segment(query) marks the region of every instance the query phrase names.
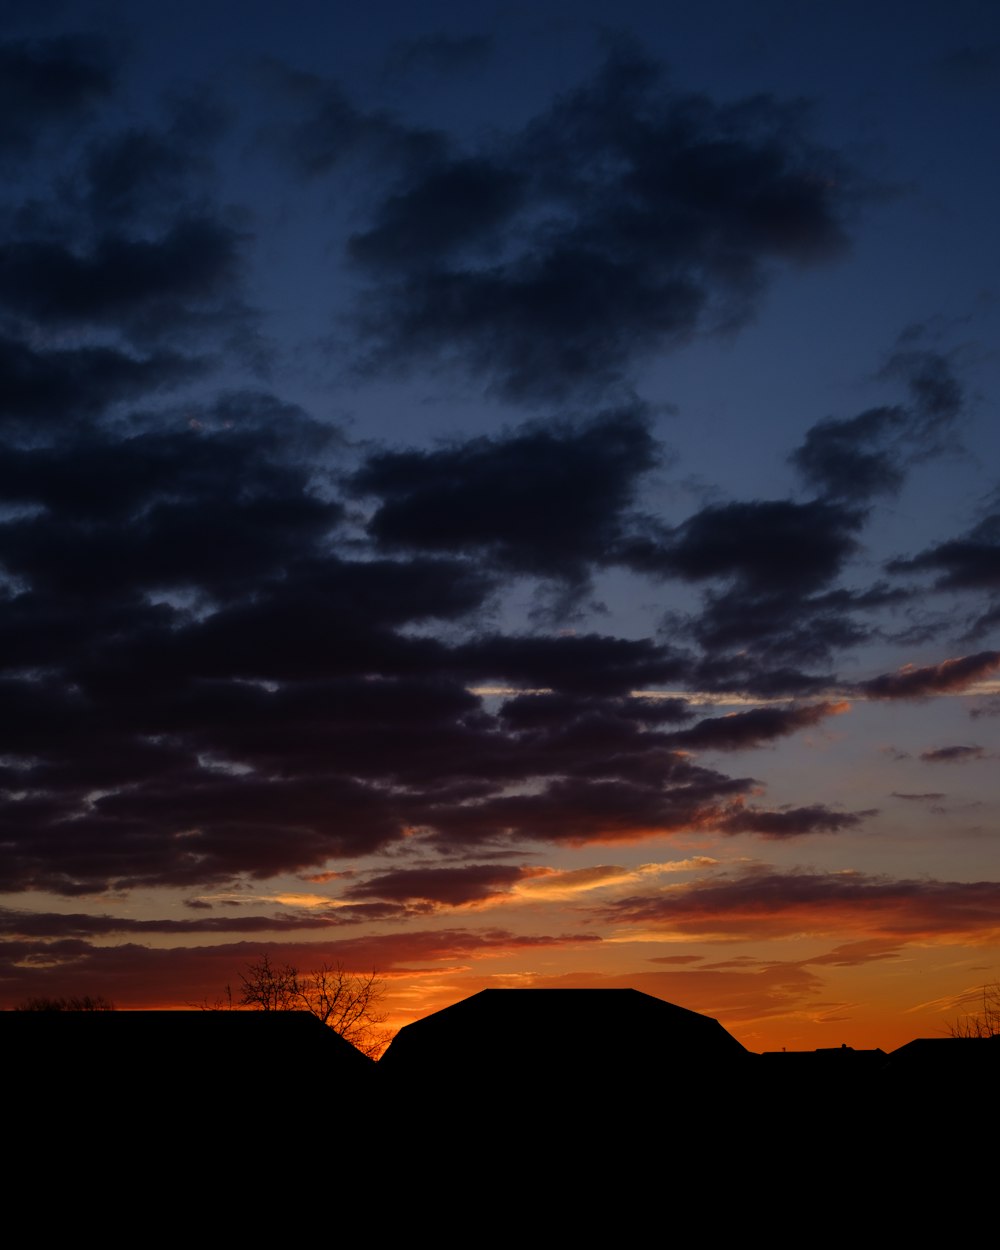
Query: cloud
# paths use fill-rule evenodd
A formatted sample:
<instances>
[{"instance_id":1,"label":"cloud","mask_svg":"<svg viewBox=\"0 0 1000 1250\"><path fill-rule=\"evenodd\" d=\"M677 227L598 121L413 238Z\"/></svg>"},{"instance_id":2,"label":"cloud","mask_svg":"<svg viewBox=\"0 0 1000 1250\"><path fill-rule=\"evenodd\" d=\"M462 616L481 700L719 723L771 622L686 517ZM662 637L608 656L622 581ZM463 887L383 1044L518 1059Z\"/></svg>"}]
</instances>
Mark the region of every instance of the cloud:
<instances>
[{"instance_id":1,"label":"cloud","mask_svg":"<svg viewBox=\"0 0 1000 1250\"><path fill-rule=\"evenodd\" d=\"M844 967L858 967L870 963L899 958L904 942L897 939L885 938L874 938L840 944L831 951L819 956L814 956L801 962L810 965Z\"/></svg>"},{"instance_id":2,"label":"cloud","mask_svg":"<svg viewBox=\"0 0 1000 1250\"><path fill-rule=\"evenodd\" d=\"M95 39L81 35L66 35L58 37L34 40L7 40L0 43L0 151L22 154L37 146L47 129L82 121L94 105L109 96L116 84L117 71L108 48Z\"/></svg>"},{"instance_id":3,"label":"cloud","mask_svg":"<svg viewBox=\"0 0 1000 1250\"><path fill-rule=\"evenodd\" d=\"M515 695L505 700L499 713L505 725L516 732L564 732L573 724L583 724L595 729L604 724L613 732L629 733L629 726L651 726L682 721L691 717L686 700L678 697L657 698L631 693L624 697L604 696L589 693L571 694L547 691Z\"/></svg>"},{"instance_id":4,"label":"cloud","mask_svg":"<svg viewBox=\"0 0 1000 1250\"><path fill-rule=\"evenodd\" d=\"M156 918L147 920L81 913L20 912L0 909L0 933L4 940L42 938L48 941L70 938L90 939L122 934L154 935L203 934L277 933L285 931L328 928L333 922L327 917L306 915L244 916L230 915L197 919L172 920ZM4 948L0 943L0 956Z\"/></svg>"},{"instance_id":5,"label":"cloud","mask_svg":"<svg viewBox=\"0 0 1000 1250\"><path fill-rule=\"evenodd\" d=\"M311 472L297 457L309 447L318 454L333 441L333 433L308 421L301 412L264 396L245 395L203 414L204 421L126 436L84 425L54 445L8 450L2 484L8 502L41 509L0 525L0 556L10 573L22 577L37 591L67 592L87 587L92 594L124 588L204 587L216 595L235 580L251 578L256 582L315 548L342 516L341 504L320 500L311 488ZM229 410L241 418L236 430L218 417ZM268 419L283 421L286 433L280 438Z\"/></svg>"},{"instance_id":6,"label":"cloud","mask_svg":"<svg viewBox=\"0 0 1000 1250\"><path fill-rule=\"evenodd\" d=\"M361 304L371 369L442 358L467 370L507 398L529 402L607 386L625 378L635 362L688 340L694 333L730 330L747 321L775 264L825 261L845 246L846 175L838 158L806 140L801 112L763 97L728 106L667 90L654 63L621 51L612 55L594 81L560 98L519 132L497 137L466 153L442 141L424 162L412 160L351 244L353 261L374 279ZM345 103L340 103L342 146L362 128Z\"/></svg>"},{"instance_id":7,"label":"cloud","mask_svg":"<svg viewBox=\"0 0 1000 1250\"><path fill-rule=\"evenodd\" d=\"M700 611L667 616L668 628L694 639L705 652L697 679L710 685L759 681L761 692L805 693L823 686L816 676L801 672L800 665L828 662L832 652L865 641L872 627L857 618L906 595L879 584L864 590L850 590L833 585L859 546L857 536L865 520L863 512L835 501L754 500L703 507L673 530L648 522L644 534L638 524L622 541L616 554L622 565L658 578L676 577L691 583L714 582L704 593Z\"/></svg>"},{"instance_id":8,"label":"cloud","mask_svg":"<svg viewBox=\"0 0 1000 1250\"><path fill-rule=\"evenodd\" d=\"M88 146L79 176L79 204L96 229L106 228L109 223L166 222L182 208L187 212L196 211L205 175L211 171L210 148L226 127L224 112L204 91L170 99L165 123L98 134Z\"/></svg>"},{"instance_id":9,"label":"cloud","mask_svg":"<svg viewBox=\"0 0 1000 1250\"><path fill-rule=\"evenodd\" d=\"M939 574L936 585L941 590L1000 590L1000 513L992 513L979 522L966 536L933 545L915 557L890 561L886 566L889 572L896 573L931 571Z\"/></svg>"},{"instance_id":10,"label":"cloud","mask_svg":"<svg viewBox=\"0 0 1000 1250\"><path fill-rule=\"evenodd\" d=\"M0 336L0 431L20 441L29 435L36 439L42 431L54 434L93 419L115 404L181 386L207 372L207 361L170 351L155 351L147 355L136 355L113 348L93 346L58 349L39 349L22 340Z\"/></svg>"},{"instance_id":11,"label":"cloud","mask_svg":"<svg viewBox=\"0 0 1000 1250\"><path fill-rule=\"evenodd\" d=\"M918 668L908 665L891 674L885 674L858 684L856 691L872 699L918 699L940 694L960 692L975 684L985 676L1000 669L1000 651L985 651L975 654L946 660L934 665Z\"/></svg>"},{"instance_id":12,"label":"cloud","mask_svg":"<svg viewBox=\"0 0 1000 1250\"><path fill-rule=\"evenodd\" d=\"M531 689L548 688L573 694L614 696L676 680L684 675L688 667L684 657L668 646L649 639L632 639L596 634L563 635L559 636L485 634L455 648L448 662L453 671L485 679L498 679Z\"/></svg>"},{"instance_id":13,"label":"cloud","mask_svg":"<svg viewBox=\"0 0 1000 1250\"><path fill-rule=\"evenodd\" d=\"M803 443L789 457L808 485L821 491L826 498L864 503L878 495L892 495L900 489L910 466L942 452L965 405L965 388L956 373L953 360L941 352L913 345L923 335L923 327L910 327L879 373L879 378L903 381L909 394L909 404L871 408L849 419L827 418L810 428Z\"/></svg>"},{"instance_id":14,"label":"cloud","mask_svg":"<svg viewBox=\"0 0 1000 1250\"><path fill-rule=\"evenodd\" d=\"M964 387L954 370L952 359L938 351L909 344L921 337L923 327L912 327L903 335L897 348L889 357L881 372L882 377L902 379L907 386L912 400L911 433L917 440L917 453L925 455L939 449L934 443L960 415L965 402Z\"/></svg>"},{"instance_id":15,"label":"cloud","mask_svg":"<svg viewBox=\"0 0 1000 1250\"><path fill-rule=\"evenodd\" d=\"M592 563L605 560L620 535L625 510L632 504L639 478L657 463L657 448L643 413L634 408L609 413L578 427L562 423L530 424L502 438L480 438L430 452L374 452L348 483L355 493L381 498L367 530L380 548L458 552L476 550L508 570L584 581Z\"/></svg>"},{"instance_id":16,"label":"cloud","mask_svg":"<svg viewBox=\"0 0 1000 1250\"><path fill-rule=\"evenodd\" d=\"M668 887L656 893L625 898L605 905L600 914L609 921L667 931L691 937L745 939L856 933L859 940L880 939L897 942L958 938L984 942L1000 932L1000 883L894 879L855 872L780 871L757 867L736 875Z\"/></svg>"},{"instance_id":17,"label":"cloud","mask_svg":"<svg viewBox=\"0 0 1000 1250\"><path fill-rule=\"evenodd\" d=\"M637 545L626 552L632 566L694 582L717 578L737 580L743 593L760 596L814 591L833 579L856 546L854 535L862 518L852 510L821 501L802 503L786 500L729 503L708 507L697 513L657 545Z\"/></svg>"},{"instance_id":18,"label":"cloud","mask_svg":"<svg viewBox=\"0 0 1000 1250\"><path fill-rule=\"evenodd\" d=\"M747 807L743 796L754 788L750 778L735 779L691 763L681 755L659 755L657 772L631 777L632 770L613 760L603 767L579 768L579 775L556 778L531 793L483 797L482 801L447 807L429 804L422 819L437 840L448 845L506 845L513 841L534 841L572 845L631 843L683 832L710 830L727 834L754 833L773 839L858 827L871 812L842 813L820 804L777 811Z\"/></svg>"},{"instance_id":19,"label":"cloud","mask_svg":"<svg viewBox=\"0 0 1000 1250\"><path fill-rule=\"evenodd\" d=\"M179 218L157 239L135 238L108 232L83 251L62 242L40 238L10 239L0 247L0 306L8 312L53 326L114 326L140 342L235 315L232 303L239 285L241 239L235 229L209 216Z\"/></svg>"},{"instance_id":20,"label":"cloud","mask_svg":"<svg viewBox=\"0 0 1000 1250\"><path fill-rule=\"evenodd\" d=\"M730 834L752 832L771 839L797 837L818 832L837 832L858 827L869 817L878 814L872 809L856 812L839 812L821 803L772 811L744 807L737 804L732 810L722 815L718 822L719 829Z\"/></svg>"},{"instance_id":21,"label":"cloud","mask_svg":"<svg viewBox=\"0 0 1000 1250\"><path fill-rule=\"evenodd\" d=\"M643 864L636 870L613 864L601 864L579 869L543 868L539 865L467 864L446 868L428 868L422 865L375 874L346 890L342 900L378 899L406 905L406 914L418 914L422 911L569 900L596 890L616 889L662 874L687 873L713 868L717 861L706 855L698 855L691 859L667 861L659 864Z\"/></svg>"},{"instance_id":22,"label":"cloud","mask_svg":"<svg viewBox=\"0 0 1000 1250\"><path fill-rule=\"evenodd\" d=\"M422 902L457 907L473 903L488 902L500 896L509 894L513 886L532 870L511 866L466 864L455 868L410 868L376 875L348 889L343 896L350 899L374 898L402 902Z\"/></svg>"},{"instance_id":23,"label":"cloud","mask_svg":"<svg viewBox=\"0 0 1000 1250\"><path fill-rule=\"evenodd\" d=\"M962 763L985 758L987 754L982 747L974 745L952 745L921 752L920 759L926 762L937 763Z\"/></svg>"},{"instance_id":24,"label":"cloud","mask_svg":"<svg viewBox=\"0 0 1000 1250\"><path fill-rule=\"evenodd\" d=\"M816 424L807 433L805 441L789 458L809 485L820 490L828 498L861 502L880 494L895 494L905 477L895 452L878 446L907 422L905 412L899 407L880 407L868 410L850 419L838 420L830 418Z\"/></svg>"},{"instance_id":25,"label":"cloud","mask_svg":"<svg viewBox=\"0 0 1000 1250\"><path fill-rule=\"evenodd\" d=\"M735 750L752 748L816 725L830 716L844 714L851 706L845 702L822 702L798 707L776 708L756 708L746 712L731 713L722 717L706 718L687 729L677 731L669 736L675 746L696 749Z\"/></svg>"},{"instance_id":26,"label":"cloud","mask_svg":"<svg viewBox=\"0 0 1000 1250\"><path fill-rule=\"evenodd\" d=\"M585 947L600 940L596 934L517 934L497 927L478 930L448 928L433 930L410 929L398 932L317 942L246 941L203 946L149 947L131 943L110 946L92 944L80 938L45 939L29 938L0 942L0 971L3 981L2 1001L10 1007L27 995L58 996L78 991L81 984L109 996L119 1007L193 1006L200 1002L214 1002L245 966L267 952L275 963L288 963L304 971L337 962L350 972L370 973L374 967L384 976L411 973L428 964L450 965L557 947Z\"/></svg>"}]
</instances>

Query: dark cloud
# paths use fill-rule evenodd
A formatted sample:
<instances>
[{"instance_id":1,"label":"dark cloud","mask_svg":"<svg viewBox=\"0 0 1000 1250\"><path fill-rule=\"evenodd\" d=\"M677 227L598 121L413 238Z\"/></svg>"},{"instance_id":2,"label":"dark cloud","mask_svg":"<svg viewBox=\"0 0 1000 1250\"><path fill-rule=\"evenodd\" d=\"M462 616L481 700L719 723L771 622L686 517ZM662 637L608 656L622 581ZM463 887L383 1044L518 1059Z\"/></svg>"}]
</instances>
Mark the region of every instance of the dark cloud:
<instances>
[{"instance_id":1,"label":"dark cloud","mask_svg":"<svg viewBox=\"0 0 1000 1250\"><path fill-rule=\"evenodd\" d=\"M175 388L207 372L206 361L163 350L142 357L104 346L40 350L20 340L0 336L0 430L9 435L41 437L53 434L56 430L94 418L116 403Z\"/></svg>"},{"instance_id":2,"label":"dark cloud","mask_svg":"<svg viewBox=\"0 0 1000 1250\"><path fill-rule=\"evenodd\" d=\"M886 565L889 571L895 573L930 571L938 574L937 585L939 589L1000 591L1000 513L993 513L982 520L966 536L934 545L911 559L897 559Z\"/></svg>"},{"instance_id":3,"label":"dark cloud","mask_svg":"<svg viewBox=\"0 0 1000 1250\"><path fill-rule=\"evenodd\" d=\"M917 699L939 694L962 691L1000 668L1000 651L986 651L976 654L943 661L939 664L918 668L908 665L894 673L886 674L858 684L857 691L870 698L889 699Z\"/></svg>"},{"instance_id":4,"label":"dark cloud","mask_svg":"<svg viewBox=\"0 0 1000 1250\"><path fill-rule=\"evenodd\" d=\"M675 746L683 748L721 750L741 750L764 744L814 726L831 716L847 711L849 705L844 703L821 702L816 704L782 708L763 707L719 717L705 718L689 728L670 734L670 740Z\"/></svg>"},{"instance_id":5,"label":"dark cloud","mask_svg":"<svg viewBox=\"0 0 1000 1250\"><path fill-rule=\"evenodd\" d=\"M0 932L6 941L12 938L34 938L57 939L76 938L89 939L121 934L194 934L266 932L328 928L333 922L330 917L311 914L307 912L267 916L232 916L177 920L159 919L140 920L135 918L81 913L32 913L0 909Z\"/></svg>"},{"instance_id":6,"label":"dark cloud","mask_svg":"<svg viewBox=\"0 0 1000 1250\"><path fill-rule=\"evenodd\" d=\"M551 688L558 691L582 694L621 695L683 678L687 671L686 659L671 648L648 639L629 639L593 634L552 636L486 634L454 648L447 661L450 668L484 684L491 680L537 689Z\"/></svg>"},{"instance_id":7,"label":"dark cloud","mask_svg":"<svg viewBox=\"0 0 1000 1250\"><path fill-rule=\"evenodd\" d=\"M642 410L632 407L575 426L560 422L528 424L502 437L470 440L432 451L376 452L348 481L352 492L381 499L368 524L368 533L385 550L472 552L501 570L561 580L579 596L596 568L619 565L653 577L724 583L706 592L702 612L680 625L714 659L754 643L756 664L773 672L789 664L825 662L832 652L863 641L868 630L855 619L863 612L905 598L905 592L880 585L863 592L827 588L856 549L863 516L834 501L795 502L788 500L739 502L702 509L673 531L634 510L640 479L660 458ZM810 681L802 675L783 688L791 694L808 689Z\"/></svg>"},{"instance_id":8,"label":"dark cloud","mask_svg":"<svg viewBox=\"0 0 1000 1250\"><path fill-rule=\"evenodd\" d=\"M495 231L499 240L500 229L523 199L526 191L525 178L517 172L478 157L459 161L452 161L424 174L420 183L409 192L392 197L383 207L378 225L351 240L351 256L360 264L385 271L387 275L412 263L414 256L425 254L460 253L466 245L481 244L484 234Z\"/></svg>"},{"instance_id":9,"label":"dark cloud","mask_svg":"<svg viewBox=\"0 0 1000 1250\"><path fill-rule=\"evenodd\" d=\"M343 897L351 899L373 898L403 902L423 902L453 907L485 901L509 893L512 886L529 874L530 870L512 866L468 864L453 868L411 868L377 875L347 890Z\"/></svg>"},{"instance_id":10,"label":"dark cloud","mask_svg":"<svg viewBox=\"0 0 1000 1250\"><path fill-rule=\"evenodd\" d=\"M728 503L704 508L672 531L647 525L646 535L635 533L622 541L617 556L628 567L658 577L677 577L690 582L720 582L705 592L700 613L667 617L667 628L692 637L705 652L706 679L715 684L711 671L734 673L751 668L770 675L765 682L784 672L788 681L772 686L780 693L806 693L816 679L796 670L807 664L826 663L833 651L864 641L870 627L855 620L860 612L888 601L893 593L878 585L867 592L829 589L858 545L856 535L865 519L860 512L832 501L773 500ZM726 652L738 653L736 663Z\"/></svg>"},{"instance_id":11,"label":"dark cloud","mask_svg":"<svg viewBox=\"0 0 1000 1250\"><path fill-rule=\"evenodd\" d=\"M745 650L728 654L707 652L692 667L692 684L700 690L723 691L739 690L755 698L806 698L827 693L836 683L833 673L808 673L799 668L773 662L779 647L767 655L751 653ZM806 648L797 648L800 654L806 654Z\"/></svg>"},{"instance_id":12,"label":"dark cloud","mask_svg":"<svg viewBox=\"0 0 1000 1250\"><path fill-rule=\"evenodd\" d=\"M746 674L747 688L758 694L804 694L824 687L821 679L790 665L826 665L833 653L865 642L873 632L869 620L857 620L860 610L874 606L867 596L841 592L803 597L794 593L748 596L737 586L723 592L707 592L701 613L683 623L684 631L691 634L707 654L703 667L708 672L725 670L725 652L736 652L737 660L731 671ZM752 649L752 660L746 657L747 650Z\"/></svg>"},{"instance_id":13,"label":"dark cloud","mask_svg":"<svg viewBox=\"0 0 1000 1250\"><path fill-rule=\"evenodd\" d=\"M933 792L911 793L892 791L892 797L913 801L940 801L947 797L943 792Z\"/></svg>"},{"instance_id":14,"label":"dark cloud","mask_svg":"<svg viewBox=\"0 0 1000 1250\"><path fill-rule=\"evenodd\" d=\"M739 807L719 820L719 828L728 834L753 833L772 839L796 837L819 832L828 833L857 828L868 818L877 814L874 810L855 812L840 812L821 804L814 804L807 806L771 811Z\"/></svg>"},{"instance_id":15,"label":"dark cloud","mask_svg":"<svg viewBox=\"0 0 1000 1250\"><path fill-rule=\"evenodd\" d=\"M982 747L977 745L952 745L921 752L920 759L926 762L937 763L962 763L985 758L987 754Z\"/></svg>"},{"instance_id":16,"label":"dark cloud","mask_svg":"<svg viewBox=\"0 0 1000 1250\"><path fill-rule=\"evenodd\" d=\"M725 801L750 789L748 780L734 780L676 757L661 758L659 785L647 780L638 782L598 777L559 778L533 793L493 796L479 803L427 809L424 819L439 841L450 845L505 844L533 841L572 845L627 843L705 827L718 815ZM614 761L606 770L615 773Z\"/></svg>"},{"instance_id":17,"label":"dark cloud","mask_svg":"<svg viewBox=\"0 0 1000 1250\"><path fill-rule=\"evenodd\" d=\"M198 421L121 436L87 426L53 445L9 450L0 469L0 489L8 503L36 509L0 524L0 558L11 575L21 578L38 593L137 591L176 587L199 588L215 596L239 580L257 582L318 548L342 514L342 505L319 498L312 487L312 468L298 458L310 451L319 453L334 440L332 432L309 422L300 411L262 396L233 397ZM243 417L238 429L218 415L232 411Z\"/></svg>"},{"instance_id":18,"label":"dark cloud","mask_svg":"<svg viewBox=\"0 0 1000 1250\"><path fill-rule=\"evenodd\" d=\"M657 771L631 779L616 760L551 782L533 793L498 796L445 809L428 807L424 819L438 840L451 844L503 844L527 840L573 845L627 843L675 833L708 830L729 834L756 833L768 838L784 838L856 827L872 812L839 813L820 804L775 812L744 806L743 796L754 789L750 778L734 779L692 763L681 755L660 754Z\"/></svg>"},{"instance_id":19,"label":"dark cloud","mask_svg":"<svg viewBox=\"0 0 1000 1250\"><path fill-rule=\"evenodd\" d=\"M856 550L855 534L863 522L858 512L823 500L800 503L788 500L732 502L705 508L672 532L664 534L658 541L636 542L622 551L622 559L636 569L696 582L716 578L738 581L740 594L763 598L818 590L838 574L848 556Z\"/></svg>"},{"instance_id":20,"label":"dark cloud","mask_svg":"<svg viewBox=\"0 0 1000 1250\"><path fill-rule=\"evenodd\" d=\"M607 559L619 537L626 509L632 504L639 477L657 463L657 447L641 412L625 409L580 426L553 423L528 425L503 438L481 438L430 452L382 452L371 455L349 484L356 493L382 498L368 525L369 533L382 548L448 551L477 550L509 570L583 580L592 564Z\"/></svg>"},{"instance_id":21,"label":"dark cloud","mask_svg":"<svg viewBox=\"0 0 1000 1250\"><path fill-rule=\"evenodd\" d=\"M901 487L910 466L944 450L953 426L965 407L965 390L948 355L912 345L892 352L879 377L903 382L909 394L909 404L872 408L850 419L827 419L810 428L802 445L788 457L810 487L818 490L827 498L862 503L880 495L892 495ZM903 337L907 343L920 336L922 329L916 326Z\"/></svg>"},{"instance_id":22,"label":"dark cloud","mask_svg":"<svg viewBox=\"0 0 1000 1250\"><path fill-rule=\"evenodd\" d=\"M166 120L161 126L131 127L127 129L103 133L93 139L86 152L80 170L80 206L97 229L133 221L167 221L182 210L193 212L204 195L204 184L211 171L210 147L223 131L225 123L224 111L204 92L171 99Z\"/></svg>"},{"instance_id":23,"label":"dark cloud","mask_svg":"<svg viewBox=\"0 0 1000 1250\"><path fill-rule=\"evenodd\" d=\"M445 359L483 378L507 398L538 401L622 380L635 361L683 342L696 332L728 331L748 319L775 262L811 263L828 257L844 247L845 178L837 158L805 141L802 116L763 97L723 108L702 97L676 95L663 88L656 65L629 54L616 54L592 83L562 97L518 133L492 140L473 153L459 153L443 142L426 162L413 161L377 209L372 225L351 240L352 257L380 279L364 296L362 322L371 347L370 365L382 369L422 359ZM338 153L366 128L340 98L337 126L322 125L324 133L339 134ZM372 130L375 144L384 145L384 122Z\"/></svg>"},{"instance_id":24,"label":"dark cloud","mask_svg":"<svg viewBox=\"0 0 1000 1250\"><path fill-rule=\"evenodd\" d=\"M78 34L31 41L0 41L0 150L22 153L34 147L47 128L81 120L93 105L110 95L116 83L117 71L109 49L95 39Z\"/></svg>"},{"instance_id":25,"label":"dark cloud","mask_svg":"<svg viewBox=\"0 0 1000 1250\"><path fill-rule=\"evenodd\" d=\"M9 239L0 249L0 306L12 313L53 326L114 326L140 341L204 323L210 324L229 312L240 278L240 236L234 228L205 216L176 220L165 233L154 239L130 237L120 233L107 233L83 250L59 241L36 238Z\"/></svg>"},{"instance_id":26,"label":"dark cloud","mask_svg":"<svg viewBox=\"0 0 1000 1250\"><path fill-rule=\"evenodd\" d=\"M499 711L504 724L515 731L546 730L563 727L573 722L609 716L629 722L655 725L685 720L691 716L686 701L680 698L664 698L636 696L620 698L589 695L571 695L553 692L517 696L506 700Z\"/></svg>"},{"instance_id":27,"label":"dark cloud","mask_svg":"<svg viewBox=\"0 0 1000 1250\"><path fill-rule=\"evenodd\" d=\"M843 420L827 419L810 428L803 443L790 458L807 483L830 498L857 501L867 500L878 494L893 494L904 481L904 473L896 453L878 446L892 433L905 424L905 413L899 407L881 407L868 410L853 418Z\"/></svg>"}]
</instances>

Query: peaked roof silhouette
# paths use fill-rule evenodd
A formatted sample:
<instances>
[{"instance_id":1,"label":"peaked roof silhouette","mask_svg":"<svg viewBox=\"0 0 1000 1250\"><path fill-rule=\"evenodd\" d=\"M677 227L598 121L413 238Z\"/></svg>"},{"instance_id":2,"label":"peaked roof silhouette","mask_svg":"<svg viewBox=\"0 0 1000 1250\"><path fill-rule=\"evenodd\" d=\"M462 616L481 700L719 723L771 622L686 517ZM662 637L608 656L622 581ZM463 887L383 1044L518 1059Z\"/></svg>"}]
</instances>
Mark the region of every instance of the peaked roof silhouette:
<instances>
[{"instance_id":1,"label":"peaked roof silhouette","mask_svg":"<svg viewBox=\"0 0 1000 1250\"><path fill-rule=\"evenodd\" d=\"M405 1080L464 1081L487 1079L494 1085L507 1081L513 1084L544 1078L578 1081L621 1071L633 1076L647 1072L661 1078L669 1070L704 1071L730 1068L748 1057L748 1052L716 1020L632 989L488 989L401 1028L380 1062L382 1070Z\"/></svg>"}]
</instances>

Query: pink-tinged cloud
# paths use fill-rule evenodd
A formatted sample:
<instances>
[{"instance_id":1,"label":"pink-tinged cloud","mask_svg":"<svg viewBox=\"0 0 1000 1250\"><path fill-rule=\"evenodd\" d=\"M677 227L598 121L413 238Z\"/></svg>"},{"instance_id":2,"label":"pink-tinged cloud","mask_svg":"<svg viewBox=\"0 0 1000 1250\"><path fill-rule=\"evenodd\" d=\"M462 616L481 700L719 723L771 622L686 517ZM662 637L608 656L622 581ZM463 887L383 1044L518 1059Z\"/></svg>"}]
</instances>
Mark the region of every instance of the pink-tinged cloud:
<instances>
[{"instance_id":1,"label":"pink-tinged cloud","mask_svg":"<svg viewBox=\"0 0 1000 1250\"><path fill-rule=\"evenodd\" d=\"M660 930L686 936L742 939L833 934L862 939L931 940L958 937L978 942L1000 934L1000 881L956 882L929 880L900 880L851 872L835 873L751 871L735 876L670 887L652 894L631 896L603 907L599 913L605 920L643 929Z\"/></svg>"},{"instance_id":2,"label":"pink-tinged cloud","mask_svg":"<svg viewBox=\"0 0 1000 1250\"><path fill-rule=\"evenodd\" d=\"M918 668L908 664L894 673L881 675L857 686L858 692L874 699L918 699L937 694L960 692L1000 668L1000 651L985 651L976 654L943 661L939 664Z\"/></svg>"}]
</instances>

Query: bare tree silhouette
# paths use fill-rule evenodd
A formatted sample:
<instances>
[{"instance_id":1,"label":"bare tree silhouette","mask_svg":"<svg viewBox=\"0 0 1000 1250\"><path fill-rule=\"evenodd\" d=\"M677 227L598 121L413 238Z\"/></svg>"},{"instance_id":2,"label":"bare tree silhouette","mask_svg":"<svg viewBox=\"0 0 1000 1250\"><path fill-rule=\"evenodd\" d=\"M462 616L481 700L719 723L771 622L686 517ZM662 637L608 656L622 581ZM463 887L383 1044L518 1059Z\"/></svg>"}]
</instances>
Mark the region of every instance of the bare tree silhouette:
<instances>
[{"instance_id":1,"label":"bare tree silhouette","mask_svg":"<svg viewBox=\"0 0 1000 1250\"><path fill-rule=\"evenodd\" d=\"M384 982L375 971L362 975L350 973L339 963L323 965L314 972L301 973L292 965L274 965L265 953L240 974L241 988L236 1008L269 1011L307 1010L369 1057L377 1059L391 1039L392 1031L382 1028L387 1016L380 1008L385 989ZM232 1007L232 993L227 985L226 998Z\"/></svg>"},{"instance_id":2,"label":"bare tree silhouette","mask_svg":"<svg viewBox=\"0 0 1000 1250\"><path fill-rule=\"evenodd\" d=\"M980 1011L967 1013L948 1027L948 1032L951 1037L977 1038L1000 1037L1000 980L982 986L982 1007Z\"/></svg>"}]
</instances>

